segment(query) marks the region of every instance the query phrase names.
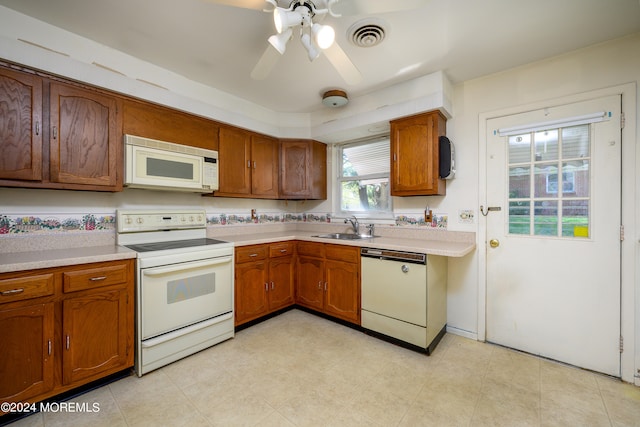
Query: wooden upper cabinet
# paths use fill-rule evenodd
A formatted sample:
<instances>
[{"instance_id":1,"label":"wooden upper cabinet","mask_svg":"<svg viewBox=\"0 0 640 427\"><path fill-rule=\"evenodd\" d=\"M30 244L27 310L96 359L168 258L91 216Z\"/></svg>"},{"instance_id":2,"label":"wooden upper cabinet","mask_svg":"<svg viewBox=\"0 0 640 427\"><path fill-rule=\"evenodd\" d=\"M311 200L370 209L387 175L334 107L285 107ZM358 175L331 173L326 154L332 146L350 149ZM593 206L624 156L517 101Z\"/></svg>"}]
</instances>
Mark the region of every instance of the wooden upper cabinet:
<instances>
[{"instance_id":1,"label":"wooden upper cabinet","mask_svg":"<svg viewBox=\"0 0 640 427\"><path fill-rule=\"evenodd\" d=\"M219 129L219 147L218 151L219 165L219 190L214 194L219 195L251 195L251 153L250 134L246 131L236 128L223 126Z\"/></svg>"},{"instance_id":2,"label":"wooden upper cabinet","mask_svg":"<svg viewBox=\"0 0 640 427\"><path fill-rule=\"evenodd\" d=\"M391 196L441 195L446 195L445 180L439 178L439 136L446 134L446 118L438 111L430 112L395 120L390 122L391 132Z\"/></svg>"},{"instance_id":3,"label":"wooden upper cabinet","mask_svg":"<svg viewBox=\"0 0 640 427\"><path fill-rule=\"evenodd\" d=\"M141 101L126 99L123 105L123 133L168 142L186 145L212 150L218 150L218 134L219 126L217 122L181 111Z\"/></svg>"},{"instance_id":4,"label":"wooden upper cabinet","mask_svg":"<svg viewBox=\"0 0 640 427\"><path fill-rule=\"evenodd\" d=\"M279 153L279 143L277 139L261 135L251 135L251 193L255 196L274 198L278 198L278 175Z\"/></svg>"},{"instance_id":5,"label":"wooden upper cabinet","mask_svg":"<svg viewBox=\"0 0 640 427\"><path fill-rule=\"evenodd\" d=\"M229 126L222 126L219 131L219 190L214 193L218 196L264 198L274 199L278 198L278 165L279 143L277 139L255 133L242 129Z\"/></svg>"},{"instance_id":6,"label":"wooden upper cabinet","mask_svg":"<svg viewBox=\"0 0 640 427\"><path fill-rule=\"evenodd\" d=\"M280 199L327 199L326 144L311 140L281 140L280 155Z\"/></svg>"},{"instance_id":7,"label":"wooden upper cabinet","mask_svg":"<svg viewBox=\"0 0 640 427\"><path fill-rule=\"evenodd\" d=\"M51 83L50 90L50 173L52 182L67 184L85 184L93 186L103 186L113 190L122 187L121 156L122 139L118 124L117 101L115 97L59 83Z\"/></svg>"},{"instance_id":8,"label":"wooden upper cabinet","mask_svg":"<svg viewBox=\"0 0 640 427\"><path fill-rule=\"evenodd\" d=\"M0 68L0 154L0 179L38 181L42 180L42 105L43 83L41 78L33 75Z\"/></svg>"}]
</instances>

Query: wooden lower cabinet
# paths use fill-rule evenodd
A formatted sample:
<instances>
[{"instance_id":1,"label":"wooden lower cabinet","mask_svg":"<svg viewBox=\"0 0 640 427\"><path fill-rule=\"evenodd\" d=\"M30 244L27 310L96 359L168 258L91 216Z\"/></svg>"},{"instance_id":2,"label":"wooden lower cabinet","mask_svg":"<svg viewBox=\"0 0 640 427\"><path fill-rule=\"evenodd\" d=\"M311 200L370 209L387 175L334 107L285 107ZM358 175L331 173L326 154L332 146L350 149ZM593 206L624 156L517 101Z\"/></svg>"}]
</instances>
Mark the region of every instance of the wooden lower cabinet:
<instances>
[{"instance_id":1,"label":"wooden lower cabinet","mask_svg":"<svg viewBox=\"0 0 640 427\"><path fill-rule=\"evenodd\" d=\"M49 302L5 309L0 305L0 330L2 330L2 350L0 357L0 402L18 402L25 401L52 390L54 385L53 345L54 341L54 304Z\"/></svg>"},{"instance_id":2,"label":"wooden lower cabinet","mask_svg":"<svg viewBox=\"0 0 640 427\"><path fill-rule=\"evenodd\" d=\"M286 307L297 304L352 323L360 325L360 256L359 247L299 241L237 247L235 253L235 326L240 325Z\"/></svg>"},{"instance_id":3,"label":"wooden lower cabinet","mask_svg":"<svg viewBox=\"0 0 640 427\"><path fill-rule=\"evenodd\" d=\"M100 374L106 372L126 366L127 352L127 312L128 306L126 289L117 289L106 292L93 293L80 297L68 299L63 302L63 384L71 384L89 378L94 378Z\"/></svg>"},{"instance_id":4,"label":"wooden lower cabinet","mask_svg":"<svg viewBox=\"0 0 640 427\"><path fill-rule=\"evenodd\" d=\"M297 280L296 285L296 303L306 307L322 311L324 306L325 262L323 258L318 258L299 254L296 267Z\"/></svg>"},{"instance_id":5,"label":"wooden lower cabinet","mask_svg":"<svg viewBox=\"0 0 640 427\"><path fill-rule=\"evenodd\" d=\"M0 329L2 333L0 358L0 402L37 402L133 366L134 340L134 259L11 273L0 274Z\"/></svg>"},{"instance_id":6,"label":"wooden lower cabinet","mask_svg":"<svg viewBox=\"0 0 640 427\"><path fill-rule=\"evenodd\" d=\"M302 306L320 311L331 316L354 323L360 324L360 256L358 247L310 242L298 242L298 259L296 269L297 274L296 303Z\"/></svg>"},{"instance_id":7,"label":"wooden lower cabinet","mask_svg":"<svg viewBox=\"0 0 640 427\"><path fill-rule=\"evenodd\" d=\"M248 246L236 248L235 283L235 325L237 326L294 304L294 244L290 242Z\"/></svg>"}]
</instances>

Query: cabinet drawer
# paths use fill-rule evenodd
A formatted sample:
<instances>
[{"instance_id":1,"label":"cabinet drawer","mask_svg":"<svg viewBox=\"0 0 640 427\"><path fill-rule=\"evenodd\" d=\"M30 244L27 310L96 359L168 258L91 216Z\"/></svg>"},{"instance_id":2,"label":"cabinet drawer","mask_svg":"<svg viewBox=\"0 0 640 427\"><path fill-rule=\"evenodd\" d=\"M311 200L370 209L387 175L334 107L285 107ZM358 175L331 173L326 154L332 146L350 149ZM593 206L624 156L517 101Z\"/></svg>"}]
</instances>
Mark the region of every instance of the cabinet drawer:
<instances>
[{"instance_id":1,"label":"cabinet drawer","mask_svg":"<svg viewBox=\"0 0 640 427\"><path fill-rule=\"evenodd\" d=\"M118 284L123 284L127 282L128 264L121 264L71 271L67 271L63 273L63 288L64 292L71 292Z\"/></svg>"},{"instance_id":2,"label":"cabinet drawer","mask_svg":"<svg viewBox=\"0 0 640 427\"><path fill-rule=\"evenodd\" d=\"M357 263L360 256L360 252L359 247L354 247L328 244L326 247L326 258L336 260L353 263Z\"/></svg>"},{"instance_id":3,"label":"cabinet drawer","mask_svg":"<svg viewBox=\"0 0 640 427\"><path fill-rule=\"evenodd\" d=\"M28 299L51 295L54 293L54 273L49 273L45 274L14 278L0 279L0 304L3 303Z\"/></svg>"},{"instance_id":4,"label":"cabinet drawer","mask_svg":"<svg viewBox=\"0 0 640 427\"><path fill-rule=\"evenodd\" d=\"M294 251L294 246L292 242L285 242L281 243L271 244L269 247L269 254L270 258L285 256L292 255Z\"/></svg>"},{"instance_id":5,"label":"cabinet drawer","mask_svg":"<svg viewBox=\"0 0 640 427\"><path fill-rule=\"evenodd\" d=\"M254 261L259 260L263 260L267 258L268 254L268 245L254 245L256 246L251 246L236 248L236 263L241 263Z\"/></svg>"},{"instance_id":6,"label":"cabinet drawer","mask_svg":"<svg viewBox=\"0 0 640 427\"><path fill-rule=\"evenodd\" d=\"M297 243L297 251L299 255L303 255L316 257L323 258L325 257L325 245L321 243L309 242L301 241Z\"/></svg>"}]
</instances>

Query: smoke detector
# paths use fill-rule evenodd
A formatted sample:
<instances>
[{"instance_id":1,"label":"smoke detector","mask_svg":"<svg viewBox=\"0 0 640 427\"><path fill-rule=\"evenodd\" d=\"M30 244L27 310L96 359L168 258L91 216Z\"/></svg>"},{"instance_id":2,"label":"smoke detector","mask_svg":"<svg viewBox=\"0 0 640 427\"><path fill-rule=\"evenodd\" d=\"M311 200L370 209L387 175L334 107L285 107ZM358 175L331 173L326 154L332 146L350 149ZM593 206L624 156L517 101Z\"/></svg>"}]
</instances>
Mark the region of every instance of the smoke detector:
<instances>
[{"instance_id":1,"label":"smoke detector","mask_svg":"<svg viewBox=\"0 0 640 427\"><path fill-rule=\"evenodd\" d=\"M368 18L358 21L350 26L347 31L347 35L352 44L359 47L372 47L381 43L384 39L387 32L385 29L385 22L377 18Z\"/></svg>"},{"instance_id":2,"label":"smoke detector","mask_svg":"<svg viewBox=\"0 0 640 427\"><path fill-rule=\"evenodd\" d=\"M335 90L330 90L326 92L322 95L322 103L326 106L332 108L336 108L344 106L348 103L348 98L346 92L338 89L333 89Z\"/></svg>"}]
</instances>

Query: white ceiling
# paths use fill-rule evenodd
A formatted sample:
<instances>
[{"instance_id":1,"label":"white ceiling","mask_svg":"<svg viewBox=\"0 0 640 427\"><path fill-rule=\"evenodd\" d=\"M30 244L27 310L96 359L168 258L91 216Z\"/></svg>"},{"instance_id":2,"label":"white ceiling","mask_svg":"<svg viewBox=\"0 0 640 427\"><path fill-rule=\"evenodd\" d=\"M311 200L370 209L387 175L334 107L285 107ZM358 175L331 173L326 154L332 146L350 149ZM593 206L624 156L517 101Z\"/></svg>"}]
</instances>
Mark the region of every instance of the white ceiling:
<instances>
[{"instance_id":1,"label":"white ceiling","mask_svg":"<svg viewBox=\"0 0 640 427\"><path fill-rule=\"evenodd\" d=\"M640 31L640 0L425 0L423 6L411 11L381 13L374 18L382 19L387 33L384 42L374 47L356 47L347 40L347 29L357 21L374 17L369 14L335 18L327 15L323 22L336 28L336 40L362 74L362 83L347 85L323 54L313 62L309 61L299 41L293 38L270 75L263 81L251 80L250 73L267 46L267 38L275 32L271 15L257 10L219 4L214 0L0 0L0 4L192 79L278 112L311 112L322 108L321 93L334 88L346 90L350 97L365 95L397 83L442 70L454 84ZM344 3L354 0L339 0Z\"/></svg>"}]
</instances>

